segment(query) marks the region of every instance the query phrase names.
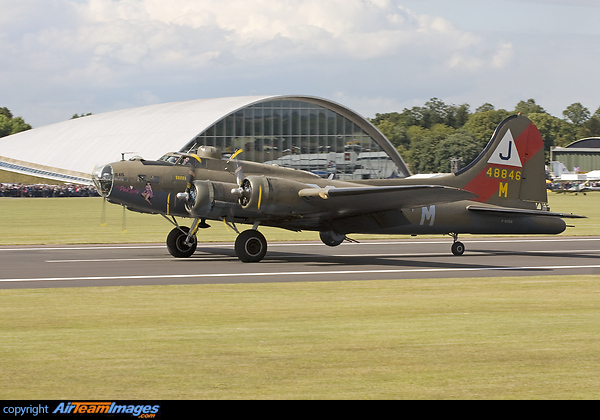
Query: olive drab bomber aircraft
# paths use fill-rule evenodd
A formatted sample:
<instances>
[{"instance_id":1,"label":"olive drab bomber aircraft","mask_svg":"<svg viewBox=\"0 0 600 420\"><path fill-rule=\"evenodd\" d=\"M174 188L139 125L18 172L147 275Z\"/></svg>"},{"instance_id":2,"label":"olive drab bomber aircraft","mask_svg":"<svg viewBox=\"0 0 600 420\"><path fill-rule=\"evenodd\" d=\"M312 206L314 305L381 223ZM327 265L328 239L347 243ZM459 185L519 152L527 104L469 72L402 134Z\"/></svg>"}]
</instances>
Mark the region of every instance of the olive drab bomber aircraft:
<instances>
[{"instance_id":1,"label":"olive drab bomber aircraft","mask_svg":"<svg viewBox=\"0 0 600 420\"><path fill-rule=\"evenodd\" d=\"M547 204L544 149L541 135L533 123L524 116L514 115L500 123L487 146L473 162L456 173L377 180L344 181L322 178L310 172L273 165L240 160L238 151L228 158L223 158L220 148L202 146L194 153L170 153L154 162L137 157L98 167L94 170L93 179L99 191L108 201L142 213L160 214L176 227L167 236L166 245L172 256L180 258L190 257L196 251L198 230L210 227L206 220L222 220L239 234L235 242L235 253L242 262L259 262L267 252L267 240L258 230L259 225L276 227L296 231L318 231L323 242L330 246L340 245L352 233L417 235L424 234L447 234L455 238L451 249L454 255L462 255L466 247L458 240L459 234L559 234L567 228L563 218L580 218L585 216L551 212ZM176 217L193 219L190 227L180 225ZM253 227L240 233L236 224L249 224Z\"/></svg>"}]
</instances>

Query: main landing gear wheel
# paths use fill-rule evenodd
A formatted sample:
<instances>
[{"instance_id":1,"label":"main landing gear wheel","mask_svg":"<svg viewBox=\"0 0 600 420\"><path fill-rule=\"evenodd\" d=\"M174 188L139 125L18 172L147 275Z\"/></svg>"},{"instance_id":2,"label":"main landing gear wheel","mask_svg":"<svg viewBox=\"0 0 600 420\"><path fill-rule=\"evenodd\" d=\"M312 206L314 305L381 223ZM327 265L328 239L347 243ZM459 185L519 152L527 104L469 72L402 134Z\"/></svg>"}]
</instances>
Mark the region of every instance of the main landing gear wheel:
<instances>
[{"instance_id":1,"label":"main landing gear wheel","mask_svg":"<svg viewBox=\"0 0 600 420\"><path fill-rule=\"evenodd\" d=\"M167 237L166 243L169 252L173 257L180 258L188 258L195 253L197 246L197 240L195 234L190 239L190 244L185 243L188 235L189 227L182 226L179 228L174 228Z\"/></svg>"},{"instance_id":2,"label":"main landing gear wheel","mask_svg":"<svg viewBox=\"0 0 600 420\"><path fill-rule=\"evenodd\" d=\"M264 236L256 230L247 230L239 234L235 242L235 251L238 258L243 262L258 262L263 259L267 251L267 242Z\"/></svg>"},{"instance_id":3,"label":"main landing gear wheel","mask_svg":"<svg viewBox=\"0 0 600 420\"><path fill-rule=\"evenodd\" d=\"M465 247L463 243L459 241L455 241L457 242L454 242L451 248L452 252L455 256L459 256L463 255L464 251L465 251Z\"/></svg>"}]
</instances>

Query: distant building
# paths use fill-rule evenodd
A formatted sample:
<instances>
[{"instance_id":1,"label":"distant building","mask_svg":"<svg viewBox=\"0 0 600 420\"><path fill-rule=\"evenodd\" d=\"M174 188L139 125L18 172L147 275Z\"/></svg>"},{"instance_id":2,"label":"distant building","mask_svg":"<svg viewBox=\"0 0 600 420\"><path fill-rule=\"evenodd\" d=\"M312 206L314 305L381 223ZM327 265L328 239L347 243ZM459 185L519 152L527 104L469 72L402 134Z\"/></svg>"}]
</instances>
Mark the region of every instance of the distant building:
<instances>
[{"instance_id":1,"label":"distant building","mask_svg":"<svg viewBox=\"0 0 600 420\"><path fill-rule=\"evenodd\" d=\"M563 148L557 147L551 149L551 161L562 162L569 172L587 172L600 169L600 138L595 137L593 138L587 138L576 141Z\"/></svg>"},{"instance_id":2,"label":"distant building","mask_svg":"<svg viewBox=\"0 0 600 420\"><path fill-rule=\"evenodd\" d=\"M339 179L352 179L406 177L410 175L408 168L390 141L366 119L344 106L325 99L307 96L255 96L196 100L147 106L92 115L26 131L0 139L0 169L51 179L76 183L91 183L91 173L96 166L136 155L153 161L169 151L191 152L203 145L217 146L226 158L239 148L245 150L240 159L280 165L314 172L324 177L333 176Z\"/></svg>"}]
</instances>

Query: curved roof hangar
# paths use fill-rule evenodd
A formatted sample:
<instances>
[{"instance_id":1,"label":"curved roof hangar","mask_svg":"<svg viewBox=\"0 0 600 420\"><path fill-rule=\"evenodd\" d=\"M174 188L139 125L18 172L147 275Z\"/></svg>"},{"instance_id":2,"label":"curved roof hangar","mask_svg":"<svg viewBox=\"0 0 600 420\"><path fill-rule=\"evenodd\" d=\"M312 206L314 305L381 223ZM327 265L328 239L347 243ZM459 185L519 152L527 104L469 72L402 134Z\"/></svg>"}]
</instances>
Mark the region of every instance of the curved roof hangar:
<instances>
[{"instance_id":1,"label":"curved roof hangar","mask_svg":"<svg viewBox=\"0 0 600 420\"><path fill-rule=\"evenodd\" d=\"M567 148L571 149L584 148L600 148L600 138L598 137L589 137L591 138L586 138L575 141L564 147Z\"/></svg>"},{"instance_id":2,"label":"curved roof hangar","mask_svg":"<svg viewBox=\"0 0 600 420\"><path fill-rule=\"evenodd\" d=\"M389 141L371 124L357 113L337 103L321 98L306 96L251 96L243 97L204 99L147 106L92 115L30 130L0 139L0 169L74 183L91 183L91 172L95 166L117 160L125 153L137 155L147 159L156 159L168 152L183 149L213 126L238 111L267 102L278 101L296 101L313 104L341 115L361 129L388 155L398 168L399 176L406 176L410 174L403 161Z\"/></svg>"}]
</instances>

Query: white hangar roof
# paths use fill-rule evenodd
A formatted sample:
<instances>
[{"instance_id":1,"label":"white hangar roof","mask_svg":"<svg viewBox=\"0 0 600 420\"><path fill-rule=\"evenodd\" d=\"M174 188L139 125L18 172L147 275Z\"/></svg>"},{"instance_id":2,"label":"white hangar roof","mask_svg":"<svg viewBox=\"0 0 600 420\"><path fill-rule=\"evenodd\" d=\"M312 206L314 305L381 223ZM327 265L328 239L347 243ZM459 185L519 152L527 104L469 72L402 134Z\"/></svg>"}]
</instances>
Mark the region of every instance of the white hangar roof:
<instances>
[{"instance_id":1,"label":"white hangar roof","mask_svg":"<svg viewBox=\"0 0 600 420\"><path fill-rule=\"evenodd\" d=\"M128 153L148 159L157 159L166 153L179 150L201 133L226 116L253 104L273 99L309 100L344 115L375 134L383 148L399 156L389 141L362 117L341 105L321 98L305 96L246 96L186 101L146 106L97 114L29 130L0 139L0 169L69 182L82 183L91 183L91 174L95 166L119 160L122 153Z\"/></svg>"},{"instance_id":2,"label":"white hangar roof","mask_svg":"<svg viewBox=\"0 0 600 420\"><path fill-rule=\"evenodd\" d=\"M0 168L35 175L32 171L19 170L19 166L57 172L58 176L49 178L60 179L63 174L91 180L91 174L95 166L119 160L122 152L130 152L148 159L157 159L167 152L178 150L200 133L222 117L240 108L270 97L239 97L197 100L153 105L98 114L33 129L0 139L0 161L17 166L12 168L0 164Z\"/></svg>"}]
</instances>

